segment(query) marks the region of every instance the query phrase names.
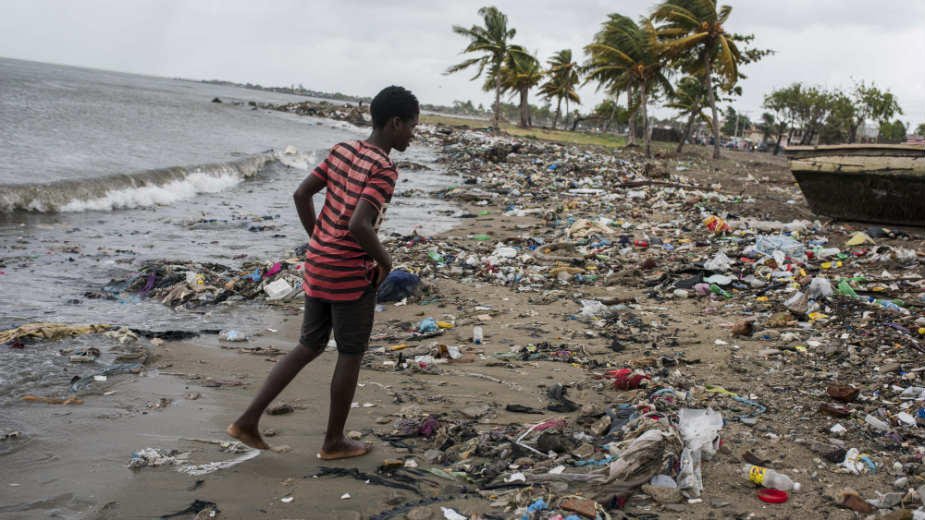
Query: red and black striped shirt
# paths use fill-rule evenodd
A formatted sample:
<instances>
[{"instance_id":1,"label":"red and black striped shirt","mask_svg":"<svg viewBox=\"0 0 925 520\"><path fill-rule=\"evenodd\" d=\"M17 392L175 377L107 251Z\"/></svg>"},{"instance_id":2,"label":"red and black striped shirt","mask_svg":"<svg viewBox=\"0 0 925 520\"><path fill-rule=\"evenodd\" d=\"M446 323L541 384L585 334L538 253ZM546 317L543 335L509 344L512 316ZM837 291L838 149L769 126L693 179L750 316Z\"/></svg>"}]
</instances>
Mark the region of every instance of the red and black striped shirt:
<instances>
[{"instance_id":1,"label":"red and black striped shirt","mask_svg":"<svg viewBox=\"0 0 925 520\"><path fill-rule=\"evenodd\" d=\"M304 288L307 296L328 301L354 301L360 298L371 282L374 263L349 233L349 221L360 199L367 201L380 212L373 229L377 231L392 196L397 178L397 170L392 160L379 148L362 141L335 144L325 161L311 173L326 183L326 197L324 205L318 217L308 246L304 268Z\"/></svg>"}]
</instances>

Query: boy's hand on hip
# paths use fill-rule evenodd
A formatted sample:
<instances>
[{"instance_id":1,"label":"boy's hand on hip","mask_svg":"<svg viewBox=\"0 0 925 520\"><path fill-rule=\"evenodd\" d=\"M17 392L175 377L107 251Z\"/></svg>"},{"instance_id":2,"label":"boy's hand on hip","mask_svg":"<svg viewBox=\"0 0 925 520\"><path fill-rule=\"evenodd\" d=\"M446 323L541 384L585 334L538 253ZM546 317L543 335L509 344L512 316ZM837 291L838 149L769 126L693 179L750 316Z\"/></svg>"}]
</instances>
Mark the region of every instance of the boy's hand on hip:
<instances>
[{"instance_id":1,"label":"boy's hand on hip","mask_svg":"<svg viewBox=\"0 0 925 520\"><path fill-rule=\"evenodd\" d=\"M376 266L376 274L374 282L374 286L378 288L386 278L391 271L392 267L391 262L387 263L378 263Z\"/></svg>"}]
</instances>

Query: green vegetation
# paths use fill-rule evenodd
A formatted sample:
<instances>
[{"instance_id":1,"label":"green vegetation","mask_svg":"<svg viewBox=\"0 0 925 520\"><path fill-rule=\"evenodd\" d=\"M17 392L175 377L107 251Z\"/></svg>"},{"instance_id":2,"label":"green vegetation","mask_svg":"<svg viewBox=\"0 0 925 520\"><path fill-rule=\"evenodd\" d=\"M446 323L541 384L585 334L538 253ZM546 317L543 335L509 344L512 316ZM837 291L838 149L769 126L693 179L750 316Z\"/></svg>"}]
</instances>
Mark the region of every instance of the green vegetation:
<instances>
[{"instance_id":1,"label":"green vegetation","mask_svg":"<svg viewBox=\"0 0 925 520\"><path fill-rule=\"evenodd\" d=\"M557 98L557 106L552 126L555 130L560 115L562 99L566 100L566 116L568 112L569 100L580 105L580 99L575 89L580 81L578 64L572 60L572 49L564 49L557 52L548 62L547 80L541 87L541 94L548 99ZM567 116L565 124L567 125Z\"/></svg>"},{"instance_id":2,"label":"green vegetation","mask_svg":"<svg viewBox=\"0 0 925 520\"><path fill-rule=\"evenodd\" d=\"M519 45L511 45L510 50L505 56L497 78L500 82L500 93L517 92L520 97L519 111L520 127L525 128L531 125L528 98L529 89L537 85L543 77L538 60ZM494 76L486 82L485 89L494 88Z\"/></svg>"},{"instance_id":3,"label":"green vegetation","mask_svg":"<svg viewBox=\"0 0 925 520\"><path fill-rule=\"evenodd\" d=\"M516 29L512 28L508 29L508 17L494 7L482 7L478 12L484 21L484 27L474 25L469 29L456 25L452 27L454 32L469 39L469 43L463 52L480 55L468 59L447 69L446 74L454 73L475 66L479 67L473 79L477 79L488 66L491 81L486 83L486 88L490 85L495 89L494 122L495 129L499 127L500 121L501 68L506 58L512 53L517 53L522 47L515 49L509 45L510 40L516 35Z\"/></svg>"},{"instance_id":4,"label":"green vegetation","mask_svg":"<svg viewBox=\"0 0 925 520\"><path fill-rule=\"evenodd\" d=\"M667 0L655 6L652 15L636 22L618 13L610 14L585 50L588 60L583 66L574 62L570 49L563 49L548 60L549 68L542 73L536 65L538 61L521 46L511 43L517 31L508 27L508 17L495 7L483 7L478 12L484 21L484 26L475 25L468 29L454 24L452 31L470 40L463 52L477 55L449 68L447 74L477 66L476 80L488 66L490 76L482 88L495 90L494 127L499 129L502 111L501 92L520 95L520 127L531 127L533 110L528 104L528 91L547 76L539 91L547 100L556 99L557 104L552 124L554 130L559 122L562 100L566 102L566 127L569 119L569 102L581 103L575 88L582 81L586 83L593 81L613 99L582 116L576 112L572 130L582 121L602 122L607 129L614 120L628 122L630 144L635 139L635 119L642 118L647 155L652 152L647 107L650 100L663 95L689 118L684 139L689 137L695 120L708 121L715 139L714 156L719 157L719 131L716 112L717 89L730 94L741 94L735 83L744 76L739 70L741 65L756 61L773 51L746 48L754 36L729 33L724 26L733 10L728 6L717 7L715 0ZM678 70L702 84L699 95L689 83L679 99L668 78ZM621 114L617 109L617 99L625 90L628 108ZM700 108L708 100L714 117L705 117Z\"/></svg>"},{"instance_id":5,"label":"green vegetation","mask_svg":"<svg viewBox=\"0 0 925 520\"><path fill-rule=\"evenodd\" d=\"M712 113L712 120L717 121L716 95L713 86L713 75L717 75L720 90L732 94L738 80L745 77L739 70L741 65L757 61L774 51L745 48L745 44L753 40L755 36L730 33L724 27L732 11L732 6L724 5L717 10L716 0L668 0L656 7L651 19L663 23L659 28L659 36L664 39L668 54L673 56L672 63L684 72L701 79ZM714 142L713 159L720 159L719 127L715 123L712 127Z\"/></svg>"},{"instance_id":6,"label":"green vegetation","mask_svg":"<svg viewBox=\"0 0 925 520\"><path fill-rule=\"evenodd\" d=\"M523 128L502 122L500 130L514 136L529 138L566 144L595 145L609 147L621 147L626 145L625 139L621 136L615 134L584 132L572 132L568 131L538 128ZM439 124L451 126L465 126L471 128L486 128L490 126L490 122L486 120L473 119L431 114L421 114L420 121L425 124Z\"/></svg>"},{"instance_id":7,"label":"green vegetation","mask_svg":"<svg viewBox=\"0 0 925 520\"><path fill-rule=\"evenodd\" d=\"M899 143L905 140L907 132L906 125L901 121L897 119L892 123L886 122L882 122L879 127L878 138L880 142L893 143Z\"/></svg>"},{"instance_id":8,"label":"green vegetation","mask_svg":"<svg viewBox=\"0 0 925 520\"><path fill-rule=\"evenodd\" d=\"M686 141L689 139L694 122L698 119L707 124L712 131L713 121L703 110L704 106L705 93L703 82L691 76L684 76L674 90L674 94L665 106L678 110L681 116L687 116L687 122L676 152L680 154Z\"/></svg>"},{"instance_id":9,"label":"green vegetation","mask_svg":"<svg viewBox=\"0 0 925 520\"><path fill-rule=\"evenodd\" d=\"M882 91L875 86L858 83L849 93L837 88L825 89L796 82L787 87L774 90L764 97L764 107L773 111L774 130L777 134L776 154L779 150L783 136L787 135L787 144L793 144L795 135L800 137L796 144L804 145L811 144L816 136L823 145L859 141L858 132L867 120L871 120L879 124L884 139L895 141L900 128L891 126L890 119L902 112L894 95L888 91Z\"/></svg>"},{"instance_id":10,"label":"green vegetation","mask_svg":"<svg viewBox=\"0 0 925 520\"><path fill-rule=\"evenodd\" d=\"M665 75L665 69L667 65L667 47L660 43L655 28L649 19L642 19L638 25L631 19L618 14L611 14L594 38L594 42L584 49L591 56L586 68L588 81L597 81L599 88L604 87L615 93L622 88L638 90L644 128L645 154L651 157L651 143L647 113L648 95L657 85L669 92L673 90Z\"/></svg>"}]
</instances>

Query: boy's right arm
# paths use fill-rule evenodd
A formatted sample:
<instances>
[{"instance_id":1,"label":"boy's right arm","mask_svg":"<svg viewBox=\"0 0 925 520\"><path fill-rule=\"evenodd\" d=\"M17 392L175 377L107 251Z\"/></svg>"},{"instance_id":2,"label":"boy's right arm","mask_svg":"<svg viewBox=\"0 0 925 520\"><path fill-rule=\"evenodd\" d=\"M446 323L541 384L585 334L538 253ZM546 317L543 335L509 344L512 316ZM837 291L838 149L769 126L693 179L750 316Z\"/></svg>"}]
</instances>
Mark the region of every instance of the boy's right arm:
<instances>
[{"instance_id":1,"label":"boy's right arm","mask_svg":"<svg viewBox=\"0 0 925 520\"><path fill-rule=\"evenodd\" d=\"M382 283L392 268L392 260L382 245L374 228L374 224L379 215L379 211L368 200L360 199L349 222L349 231L351 235L367 254L375 260L377 264L376 284Z\"/></svg>"}]
</instances>

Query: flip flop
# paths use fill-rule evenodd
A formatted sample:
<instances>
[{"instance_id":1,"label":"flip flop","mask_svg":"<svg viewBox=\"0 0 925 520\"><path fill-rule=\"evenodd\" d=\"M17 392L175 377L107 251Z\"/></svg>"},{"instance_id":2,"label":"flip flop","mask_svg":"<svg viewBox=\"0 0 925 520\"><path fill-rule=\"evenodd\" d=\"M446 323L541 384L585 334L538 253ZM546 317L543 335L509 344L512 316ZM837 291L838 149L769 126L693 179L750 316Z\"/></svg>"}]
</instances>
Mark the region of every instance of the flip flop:
<instances>
[{"instance_id":1,"label":"flip flop","mask_svg":"<svg viewBox=\"0 0 925 520\"><path fill-rule=\"evenodd\" d=\"M371 444L364 442L364 446L356 452L343 452L336 454L326 454L322 451L319 451L316 456L320 459L325 460L334 460L357 457L364 455L370 452L372 448Z\"/></svg>"}]
</instances>

